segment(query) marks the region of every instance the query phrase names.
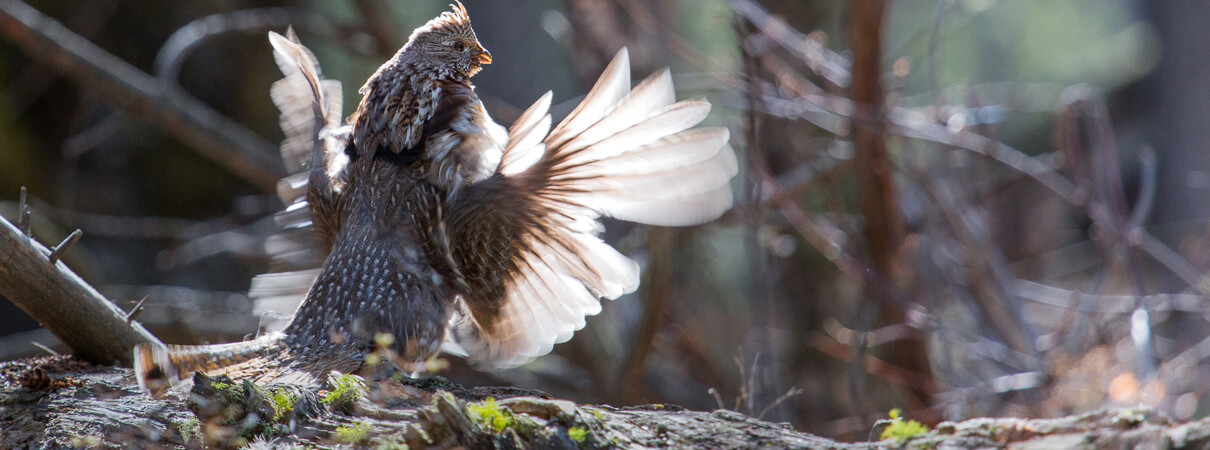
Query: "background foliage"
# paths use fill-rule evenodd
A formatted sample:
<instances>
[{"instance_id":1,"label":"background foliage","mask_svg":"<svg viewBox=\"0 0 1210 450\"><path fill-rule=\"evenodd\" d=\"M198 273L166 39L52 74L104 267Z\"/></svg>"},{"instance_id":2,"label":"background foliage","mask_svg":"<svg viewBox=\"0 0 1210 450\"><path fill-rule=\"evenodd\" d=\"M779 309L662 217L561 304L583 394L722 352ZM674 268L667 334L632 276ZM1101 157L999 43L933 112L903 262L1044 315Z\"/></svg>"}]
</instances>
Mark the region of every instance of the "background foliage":
<instances>
[{"instance_id":1,"label":"background foliage","mask_svg":"<svg viewBox=\"0 0 1210 450\"><path fill-rule=\"evenodd\" d=\"M609 223L605 237L644 266L644 284L637 293L610 303L572 341L519 370L474 372L454 357L444 375L464 384L514 384L589 403L677 403L693 409L729 408L835 438L863 439L873 419L896 407L925 422L985 415L1053 416L1113 404L1149 404L1181 419L1205 415L1208 270L1210 266L1210 158L1206 154L1210 52L1204 27L1210 8L1194 1L899 0L886 4L879 55L855 50L854 18L871 2L747 0L465 1L477 33L496 61L474 79L493 117L506 125L546 90L554 90L555 116L567 114L617 49L629 46L636 80L670 65L681 97L705 96L716 106L708 123L728 125L745 167L735 183L737 207L714 224L675 230ZM50 243L78 227L86 233L67 258L70 266L122 306L151 295L141 321L169 343L224 342L254 333L261 322L244 293L252 276L268 269L261 242L273 232L277 199L107 97L63 77L43 59L0 40L0 200L0 213L13 218L21 185L33 195L35 234ZM343 80L348 114L361 82L421 24L444 9L446 1L261 1L43 0L29 4L162 83L183 90L273 144L281 138L268 86L279 77L264 33L292 22L331 78ZM55 340L5 302L0 302L0 357L11 358L37 353L30 340L53 345ZM866 114L850 102L860 88L847 83L855 61L875 57L885 108ZM872 234L864 182L881 177L890 180L893 234ZM862 163L865 146L852 137L864 127L875 130L891 169L881 173ZM170 46L208 30L193 46ZM890 251L869 243L890 238Z\"/></svg>"}]
</instances>

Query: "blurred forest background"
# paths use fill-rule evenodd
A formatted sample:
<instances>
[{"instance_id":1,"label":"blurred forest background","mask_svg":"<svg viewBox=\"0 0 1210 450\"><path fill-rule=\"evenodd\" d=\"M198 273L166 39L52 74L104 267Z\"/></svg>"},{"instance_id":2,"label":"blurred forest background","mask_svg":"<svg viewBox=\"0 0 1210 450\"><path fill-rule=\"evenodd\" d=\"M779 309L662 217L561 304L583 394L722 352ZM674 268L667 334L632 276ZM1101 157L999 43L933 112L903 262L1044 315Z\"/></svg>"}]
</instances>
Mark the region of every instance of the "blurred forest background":
<instances>
[{"instance_id":1,"label":"blurred forest background","mask_svg":"<svg viewBox=\"0 0 1210 450\"><path fill-rule=\"evenodd\" d=\"M719 221L690 229L660 229L610 221L605 237L645 268L640 291L613 302L550 355L516 370L477 373L453 356L443 375L463 384L531 387L580 402L613 404L671 403L702 410L728 408L838 439L864 439L871 424L895 406L925 422L981 416L1056 416L1108 405L1148 404L1180 419L1203 416L1210 407L1210 281L1210 20L1210 4L1198 1L1092 0L666 0L464 0L480 39L496 61L473 80L494 118L506 125L546 90L554 90L556 119L570 111L618 48L629 46L635 80L670 65L681 97L706 96L715 106L708 123L727 125L744 167L735 183L736 207ZM271 215L282 207L271 188L284 170L275 148L282 136L268 86L279 77L265 33L293 24L331 78L343 81L347 115L363 81L404 42L411 30L446 9L448 1L122 0L0 2L0 214L15 220L20 186L29 188L34 236L53 244L78 227L85 236L66 256L67 264L125 310L149 295L139 320L169 344L236 341L257 332L262 312L245 294L252 276L269 270L263 243L276 229ZM0 303L0 359L30 356L58 341L6 301ZM32 8L80 36L48 35L85 53L77 60L13 21L30 19Z\"/></svg>"}]
</instances>

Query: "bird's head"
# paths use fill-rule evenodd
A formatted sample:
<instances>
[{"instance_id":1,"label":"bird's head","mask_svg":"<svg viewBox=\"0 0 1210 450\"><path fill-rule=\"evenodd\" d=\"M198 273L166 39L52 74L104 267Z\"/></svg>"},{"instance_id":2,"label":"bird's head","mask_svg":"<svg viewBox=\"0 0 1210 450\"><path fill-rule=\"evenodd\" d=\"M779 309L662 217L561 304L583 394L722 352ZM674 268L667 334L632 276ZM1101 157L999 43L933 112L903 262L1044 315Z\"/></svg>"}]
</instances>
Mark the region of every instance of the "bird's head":
<instances>
[{"instance_id":1,"label":"bird's head","mask_svg":"<svg viewBox=\"0 0 1210 450\"><path fill-rule=\"evenodd\" d=\"M409 60L419 68L431 70L446 78L464 80L478 73L484 64L490 64L492 60L490 53L479 43L464 6L456 0L451 7L452 11L445 12L413 31L407 43L400 51L400 55Z\"/></svg>"}]
</instances>

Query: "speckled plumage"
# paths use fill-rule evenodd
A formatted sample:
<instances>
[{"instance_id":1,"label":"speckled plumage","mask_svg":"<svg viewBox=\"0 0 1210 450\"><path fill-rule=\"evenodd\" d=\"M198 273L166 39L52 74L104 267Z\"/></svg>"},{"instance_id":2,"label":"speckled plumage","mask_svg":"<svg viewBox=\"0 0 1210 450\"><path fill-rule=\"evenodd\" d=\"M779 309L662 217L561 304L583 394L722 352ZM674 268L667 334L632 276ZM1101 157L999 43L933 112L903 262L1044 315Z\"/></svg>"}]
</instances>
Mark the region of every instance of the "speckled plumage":
<instances>
[{"instance_id":1,"label":"speckled plumage","mask_svg":"<svg viewBox=\"0 0 1210 450\"><path fill-rule=\"evenodd\" d=\"M309 286L290 324L283 331L242 343L194 347L136 348L136 369L141 385L155 395L197 370L228 373L260 380L315 382L332 370L359 371L368 352L382 350L402 369L412 373L442 348L459 353L478 364L509 368L544 354L585 325L584 317L601 311L600 298L613 299L638 287L638 265L599 239L601 215L660 225L691 225L715 218L731 205L730 180L738 170L725 128L691 128L705 118L710 105L703 100L675 101L670 73L661 71L631 89L627 52L622 49L583 102L552 130L549 92L535 103L507 131L490 118L468 80L492 59L479 43L461 4L415 31L403 48L363 85L361 103L345 125L339 124L339 83L323 79L315 58L294 36L269 35L285 78L273 87L273 98L282 110L283 130L310 138L288 137L281 150L287 161L306 161L307 172L283 180L278 193L289 206L278 218L285 232L267 244L285 272L256 278L251 295L280 306Z\"/></svg>"}]
</instances>

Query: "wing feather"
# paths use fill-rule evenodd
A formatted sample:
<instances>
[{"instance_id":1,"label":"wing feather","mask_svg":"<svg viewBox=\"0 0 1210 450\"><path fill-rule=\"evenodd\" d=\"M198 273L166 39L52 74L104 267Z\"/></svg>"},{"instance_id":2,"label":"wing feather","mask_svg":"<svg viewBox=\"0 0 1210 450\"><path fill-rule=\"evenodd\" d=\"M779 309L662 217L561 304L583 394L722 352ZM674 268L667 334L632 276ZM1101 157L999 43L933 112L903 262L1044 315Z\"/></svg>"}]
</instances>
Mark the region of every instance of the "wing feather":
<instances>
[{"instance_id":1,"label":"wing feather","mask_svg":"<svg viewBox=\"0 0 1210 450\"><path fill-rule=\"evenodd\" d=\"M499 170L502 174L511 175L522 172L530 167L542 157L545 147L542 141L549 131L551 124L551 118L548 112L553 94L549 91L523 113L508 131L509 140L503 155Z\"/></svg>"},{"instance_id":2,"label":"wing feather","mask_svg":"<svg viewBox=\"0 0 1210 450\"><path fill-rule=\"evenodd\" d=\"M627 50L623 48L606 67L602 75L583 100L551 133L547 141L548 147L560 146L568 140L575 137L600 120L630 89L630 67Z\"/></svg>"},{"instance_id":3,"label":"wing feather","mask_svg":"<svg viewBox=\"0 0 1210 450\"><path fill-rule=\"evenodd\" d=\"M463 307L452 321L451 337L476 362L501 367L514 366L546 353L585 325L585 316L601 312L600 298L614 299L638 288L639 265L599 239L601 215L644 223L668 225L692 225L718 217L732 204L730 181L738 171L738 163L727 143L729 135L725 128L691 128L704 120L711 106L702 99L674 103L674 88L668 70L659 71L630 90L628 53L621 50L580 105L547 135L550 125L549 92L531 106L512 127L499 170L493 178L466 187L452 205L452 240L465 243L456 247L454 258L466 273L494 274L470 280Z\"/></svg>"},{"instance_id":4,"label":"wing feather","mask_svg":"<svg viewBox=\"0 0 1210 450\"><path fill-rule=\"evenodd\" d=\"M270 269L276 272L259 275L253 279L248 295L255 300L254 312L292 313L306 295L331 247L331 237L337 224L315 222L315 208L333 208L338 194L334 179L339 178L347 159L343 154L348 130L340 124L343 104L340 81L324 79L318 60L311 51L301 44L294 30L290 27L285 36L269 31L269 40L274 50L274 57L284 77L272 85L270 95L281 112L280 122L285 137L281 145L281 154L291 173L277 184L277 195L287 208L274 216L281 230L265 242L265 248L271 259ZM332 214L318 214L325 217L336 216Z\"/></svg>"}]
</instances>

